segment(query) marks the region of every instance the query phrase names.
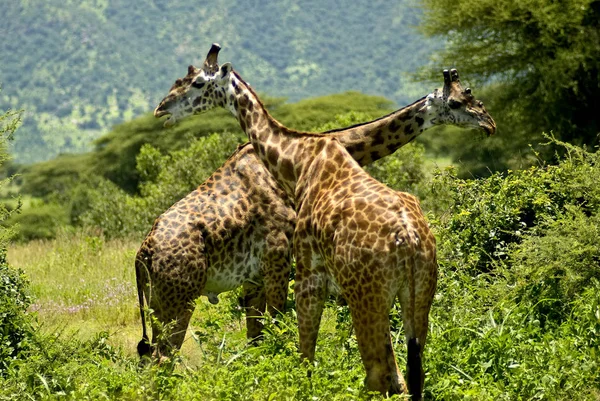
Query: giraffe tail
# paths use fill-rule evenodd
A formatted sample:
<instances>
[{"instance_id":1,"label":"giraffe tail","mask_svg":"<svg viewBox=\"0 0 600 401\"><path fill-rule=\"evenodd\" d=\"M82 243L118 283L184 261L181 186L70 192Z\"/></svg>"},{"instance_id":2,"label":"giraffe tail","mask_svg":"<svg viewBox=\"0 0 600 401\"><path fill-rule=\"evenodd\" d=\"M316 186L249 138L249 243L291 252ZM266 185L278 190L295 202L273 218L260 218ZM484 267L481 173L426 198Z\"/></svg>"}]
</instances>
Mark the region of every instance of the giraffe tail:
<instances>
[{"instance_id":1,"label":"giraffe tail","mask_svg":"<svg viewBox=\"0 0 600 401\"><path fill-rule=\"evenodd\" d=\"M406 265L406 275L408 286L409 297L407 311L405 319L407 320L406 328L407 348L407 384L412 401L421 401L423 377L421 352L422 346L419 341L417 334L415 317L416 305L416 292L415 271L418 261L418 253L420 249L420 239L418 233L414 232L409 235L408 240L412 255L411 259Z\"/></svg>"},{"instance_id":2,"label":"giraffe tail","mask_svg":"<svg viewBox=\"0 0 600 401\"><path fill-rule=\"evenodd\" d=\"M147 332L146 323L146 317L144 309L144 300L147 296L145 297L148 284L148 271L147 262L150 258L147 252L141 249L136 256L135 263L136 282L137 288L139 305L142 327L142 339L137 346L137 351L140 357L146 356L151 354L152 350Z\"/></svg>"}]
</instances>

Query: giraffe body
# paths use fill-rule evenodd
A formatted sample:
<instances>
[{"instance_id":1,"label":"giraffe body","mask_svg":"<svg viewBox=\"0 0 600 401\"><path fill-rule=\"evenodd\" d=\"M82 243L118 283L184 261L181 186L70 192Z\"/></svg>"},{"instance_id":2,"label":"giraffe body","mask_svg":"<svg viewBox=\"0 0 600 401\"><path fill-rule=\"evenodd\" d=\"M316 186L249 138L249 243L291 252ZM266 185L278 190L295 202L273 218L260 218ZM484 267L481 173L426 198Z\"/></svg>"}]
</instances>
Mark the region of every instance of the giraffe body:
<instances>
[{"instance_id":1,"label":"giraffe body","mask_svg":"<svg viewBox=\"0 0 600 401\"><path fill-rule=\"evenodd\" d=\"M357 163L346 159L353 157L363 165L393 152L433 125L450 124L482 128L491 135L495 129L495 125L480 102L473 100L469 90L463 92L457 80L448 81L443 94L436 92L399 111L372 122L330 132L326 138L296 132L285 128L271 118L253 92L236 74L228 84L216 83L224 80L217 74L216 53L213 46L202 69L190 67L185 78L177 81L168 95L156 109L155 116L171 115L165 125L173 124L177 119L218 106L228 108L238 119L242 127L252 140L252 135L265 134L278 143L276 147L266 148L256 137L253 143L257 154L266 164L290 199L304 199L306 203L296 204L298 219L295 237L298 274L307 276L304 294L296 288L298 299L308 299L309 311L302 313L302 318L312 329L306 329L306 323L301 324L301 332L316 333L313 316L321 317L323 295L328 287L336 287L353 300L353 321L359 321L366 301L361 285L344 282L346 270L355 263L353 253L334 256L338 246L324 247L324 243L344 243L356 238L357 232L331 230L331 224L318 225L332 217L327 214L335 209L341 223L366 225L367 221L355 217L348 221L342 205L333 206L335 202L325 202L321 192L304 188L317 177L319 182L328 168L300 167L282 155L301 154L322 162L313 164L329 166L328 157L341 158L353 172L363 174L358 181L367 179ZM432 290L435 286L435 266L433 237L426 227L418 203L414 197L392 191L398 210L386 210L388 225L381 225L385 229L395 228L390 222L397 217L421 220L420 224L408 225L404 234L400 230L389 245L389 237L375 241L375 248L362 247L362 259L373 259L383 247L387 253L384 266L396 266L395 274L415 270L393 264L395 260L412 261L412 265L427 273L410 274L384 291L391 297L395 287L402 303L416 294L427 301L414 303L420 311L429 309ZM371 363L373 351L371 347L360 347L367 370L367 386L382 391L399 392L403 387L402 377L398 371L389 340L389 324L386 313L387 342L378 342L379 349L373 355L385 355L385 362ZM408 338L409 361L412 366L420 366L420 355L425 339ZM314 335L302 334L301 339L301 352L311 360L314 356L314 346L307 339ZM417 391L422 385L422 374L409 374L409 386ZM427 277L428 283L415 293L415 286L406 285ZM366 175L370 184L384 192L391 190ZM426 322L404 327L407 333L415 327L426 327ZM348 188L343 188L335 194L340 197L348 196ZM368 338L370 334L360 331L355 323L359 338ZM447 104L450 93L456 98L454 106ZM316 211L330 210L315 221ZM298 174L311 170L312 180ZM373 193L364 196L364 201L373 202ZM415 314L409 322L423 317L421 312ZM318 154L317 149L327 148L330 153ZM411 307L403 305L404 314L410 313ZM383 301L379 306L388 304L387 311L392 302ZM426 252L418 247L429 246ZM337 167L336 173L346 169ZM420 373L420 367L411 369ZM429 263L423 263L421 258L427 259ZM364 345L366 340L359 340Z\"/></svg>"},{"instance_id":2,"label":"giraffe body","mask_svg":"<svg viewBox=\"0 0 600 401\"><path fill-rule=\"evenodd\" d=\"M283 309L286 301L291 261L291 243L295 213L287 198L255 156L254 149L247 144L240 147L223 166L213 173L211 177L197 189L176 203L157 219L138 252L136 258L136 275L138 279L138 291L144 294L159 323L176 322L170 342L159 342L159 355L168 355L171 349L180 347L197 298L204 294L213 304L218 302L218 294L243 286L243 305L249 309L247 324L249 338L257 338L263 325L255 318L264 312L267 301L272 314ZM161 331L160 324L153 324L153 338L156 343ZM143 353L150 351L146 347Z\"/></svg>"},{"instance_id":3,"label":"giraffe body","mask_svg":"<svg viewBox=\"0 0 600 401\"><path fill-rule=\"evenodd\" d=\"M392 394L405 392L406 386L396 363L390 336L389 313L395 298L399 297L402 309L406 341L416 344L408 364L409 387L412 394L421 394L423 378L420 360L421 347L425 344L428 324L428 315L437 279L437 266L435 254L435 240L423 216L417 199L411 195L392 190L370 177L335 139L326 138L323 144L316 144L317 152L306 172L306 184L300 177L297 188L297 223L294 235L294 247L297 264L295 291L299 324L301 354L313 361L319 326L327 289L334 282L349 306L360 352L367 373L366 384L369 389Z\"/></svg>"}]
</instances>

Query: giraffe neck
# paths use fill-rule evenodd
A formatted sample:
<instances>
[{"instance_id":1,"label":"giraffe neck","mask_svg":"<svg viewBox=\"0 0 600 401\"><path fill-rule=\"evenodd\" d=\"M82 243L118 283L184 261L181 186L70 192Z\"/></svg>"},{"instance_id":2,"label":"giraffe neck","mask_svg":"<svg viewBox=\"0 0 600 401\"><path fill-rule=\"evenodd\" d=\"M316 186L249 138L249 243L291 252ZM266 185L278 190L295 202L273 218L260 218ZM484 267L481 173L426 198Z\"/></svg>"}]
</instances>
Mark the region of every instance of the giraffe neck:
<instances>
[{"instance_id":1,"label":"giraffe neck","mask_svg":"<svg viewBox=\"0 0 600 401\"><path fill-rule=\"evenodd\" d=\"M250 86L241 79L237 73L233 73L231 83L228 89L227 102L226 106L238 120L242 129L246 133L258 156L276 180L289 195L293 196L298 179L307 165L306 161L311 159L310 155L314 153L314 143L305 137L319 138L319 134L303 133L285 127L271 116Z\"/></svg>"},{"instance_id":2,"label":"giraffe neck","mask_svg":"<svg viewBox=\"0 0 600 401\"><path fill-rule=\"evenodd\" d=\"M407 106L379 119L340 130L329 131L323 134L303 133L285 127L270 115L258 97L250 87L238 74L234 73L229 87L226 106L238 120L241 127L248 136L258 155L274 177L290 195L294 193L297 182L303 170L316 152L314 142L307 138L322 138L324 134L337 139L357 162L363 166L390 154L414 139L424 131L436 125L443 124L443 119L430 100L439 95L437 91Z\"/></svg>"},{"instance_id":3,"label":"giraffe neck","mask_svg":"<svg viewBox=\"0 0 600 401\"><path fill-rule=\"evenodd\" d=\"M391 154L401 147L410 142L427 129L442 123L437 112L430 104L430 98L436 94L434 93L388 115L373 121L342 129L328 132L336 137L358 163L363 166Z\"/></svg>"}]
</instances>

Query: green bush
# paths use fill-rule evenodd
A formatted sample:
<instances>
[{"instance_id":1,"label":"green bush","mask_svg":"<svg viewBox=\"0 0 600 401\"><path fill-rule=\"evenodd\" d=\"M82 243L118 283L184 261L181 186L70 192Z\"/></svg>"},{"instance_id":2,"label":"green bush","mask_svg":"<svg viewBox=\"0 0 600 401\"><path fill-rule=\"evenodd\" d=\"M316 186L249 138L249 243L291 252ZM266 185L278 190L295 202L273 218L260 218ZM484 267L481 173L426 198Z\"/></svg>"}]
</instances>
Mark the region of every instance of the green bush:
<instances>
[{"instance_id":1,"label":"green bush","mask_svg":"<svg viewBox=\"0 0 600 401\"><path fill-rule=\"evenodd\" d=\"M15 230L14 239L18 241L27 241L39 239L50 239L55 238L59 230L66 228L70 224L68 212L63 206L55 203L44 203L39 201L35 204L22 210L17 214L12 215L7 224L15 226Z\"/></svg>"},{"instance_id":2,"label":"green bush","mask_svg":"<svg viewBox=\"0 0 600 401\"><path fill-rule=\"evenodd\" d=\"M0 253L0 376L7 369L12 360L20 356L22 352L28 348L28 344L33 334L32 318L26 311L31 302L31 297L28 291L28 283L26 278L22 272L9 267L6 261L6 253L3 249Z\"/></svg>"},{"instance_id":3,"label":"green bush","mask_svg":"<svg viewBox=\"0 0 600 401\"><path fill-rule=\"evenodd\" d=\"M596 213L589 217L578 208L568 207L564 214L544 223L538 235L526 235L523 242L513 247L510 252L510 263L518 268L513 273L515 286L520 299L529 303L540 321L565 319L570 312L570 300L575 299L577 294L582 294L588 287L598 287L600 282L600 214Z\"/></svg>"},{"instance_id":4,"label":"green bush","mask_svg":"<svg viewBox=\"0 0 600 401\"><path fill-rule=\"evenodd\" d=\"M140 184L139 196L130 195L109 180L97 180L93 188L80 188L77 197L76 209L77 219L82 225L100 228L107 237L121 237L130 235L141 236L149 231L155 219L169 207L195 189L211 175L233 152L242 139L239 135L226 133L211 135L197 139L192 139L185 149L171 152L163 156L159 150L149 145L143 146L137 159L137 172L145 180Z\"/></svg>"},{"instance_id":5,"label":"green bush","mask_svg":"<svg viewBox=\"0 0 600 401\"><path fill-rule=\"evenodd\" d=\"M430 330L424 358L424 365L427 370L425 390L427 399L452 400L594 400L600 393L600 360L598 335L600 331L600 282L592 279L587 288L560 301L571 311L566 318L549 325L540 320L536 302L543 303L548 299L524 298L510 273L519 267L504 269L492 275L484 274L474 277L465 270L457 269L440 254L440 273L438 289L430 318Z\"/></svg>"},{"instance_id":6,"label":"green bush","mask_svg":"<svg viewBox=\"0 0 600 401\"><path fill-rule=\"evenodd\" d=\"M510 244L521 244L525 234L538 234L542 224L563 214L569 205L581 208L582 212L589 214L600 206L600 188L597 184L597 179L600 175L600 155L556 141L552 142L565 147L569 154L556 165L533 167L525 170L496 173L485 179L464 180L457 177L455 170L451 168L440 174L434 179L432 196L447 205L440 221L436 223L441 227L439 234L451 249L447 249L447 255L462 261L466 267L476 272L492 270L495 261L506 260Z\"/></svg>"},{"instance_id":7,"label":"green bush","mask_svg":"<svg viewBox=\"0 0 600 401\"><path fill-rule=\"evenodd\" d=\"M3 203L0 207L0 253L0 375L4 375L6 370L14 359L19 357L23 351L27 349L28 341L33 333L31 318L26 311L31 302L31 298L28 292L28 283L23 273L10 267L6 260L6 251L7 243L14 233L8 220L13 213L19 211L20 205L9 211ZM8 154L6 150L7 143L12 137L20 122L20 112L7 111L0 115L0 165L8 159ZM12 180L10 176L1 182L0 186L3 186Z\"/></svg>"}]
</instances>

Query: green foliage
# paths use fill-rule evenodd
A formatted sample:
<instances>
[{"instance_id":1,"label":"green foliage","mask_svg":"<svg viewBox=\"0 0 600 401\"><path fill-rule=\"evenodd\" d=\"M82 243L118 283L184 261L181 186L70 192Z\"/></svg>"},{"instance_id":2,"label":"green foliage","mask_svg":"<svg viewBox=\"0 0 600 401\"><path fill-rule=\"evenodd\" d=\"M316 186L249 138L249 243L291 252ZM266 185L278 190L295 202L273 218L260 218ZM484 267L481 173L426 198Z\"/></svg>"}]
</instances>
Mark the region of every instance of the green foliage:
<instances>
[{"instance_id":1,"label":"green foliage","mask_svg":"<svg viewBox=\"0 0 600 401\"><path fill-rule=\"evenodd\" d=\"M436 199L444 199L433 220L438 240L439 282L432 313L426 360L430 370L430 381L426 382L426 391L432 399L457 400L501 399L580 400L596 399L600 394L600 382L596 373L600 367L598 334L600 329L600 258L598 210L600 195L596 181L600 155L553 140L554 146L563 146L567 155L555 166L541 166L522 171L494 174L486 179L461 180L451 171L436 177L432 191Z\"/></svg>"},{"instance_id":2,"label":"green foliage","mask_svg":"<svg viewBox=\"0 0 600 401\"><path fill-rule=\"evenodd\" d=\"M596 180L600 173L597 153L589 153L584 150L556 141L552 142L565 148L569 155L557 165L552 166L532 167L526 170L493 174L487 179L471 180L459 179L452 167L435 178L433 196L448 204L443 223L446 228L439 233L452 247L450 255L464 262L465 267L479 271L487 271L493 268L494 261L505 259L510 245L520 243L526 233L538 234L544 223L563 214L568 205L580 207L589 214L600 206L600 192Z\"/></svg>"},{"instance_id":3,"label":"green foliage","mask_svg":"<svg viewBox=\"0 0 600 401\"><path fill-rule=\"evenodd\" d=\"M423 2L425 12L421 30L429 36L448 39L448 45L435 59L434 64L456 67L464 76L477 83L487 82L492 85L481 96L498 124L498 136L507 139L478 144L467 144L463 147L456 147L457 159L469 160L472 173L485 173L484 166L494 167L492 163L500 161L500 169L517 168L522 160L510 158L526 153L527 145L540 141L542 132L554 131L558 138L575 144L598 145L600 94L600 2L596 0L574 0L566 2L557 2L549 0L510 0L501 2L490 0L474 2L467 0L427 0ZM437 82L439 78L438 72L428 69L422 73ZM468 157L476 154L485 155L479 163L472 163ZM550 159L553 155L553 149L549 149L543 156Z\"/></svg>"},{"instance_id":4,"label":"green foliage","mask_svg":"<svg viewBox=\"0 0 600 401\"><path fill-rule=\"evenodd\" d=\"M139 199L128 194L116 185L110 181L105 179L99 179L93 188L87 188L79 193L79 197L77 201L78 207L77 211L81 213L77 217L78 223L84 226L100 229L104 234L110 237L134 236L139 237L143 226L147 232L151 226L153 220L148 218L144 210L143 200L137 201ZM142 215L137 214L141 211Z\"/></svg>"},{"instance_id":5,"label":"green foliage","mask_svg":"<svg viewBox=\"0 0 600 401\"><path fill-rule=\"evenodd\" d=\"M157 148L144 144L137 159L137 172L145 179L140 186L140 196L130 195L108 180L99 180L93 188L88 187L80 192L80 200L78 204L79 224L100 228L107 237L120 237L130 235L140 236L148 231L156 217L162 213L170 206L193 190L210 176L226 159L241 142L240 136L226 133L212 135L192 140L186 148L171 152L163 157Z\"/></svg>"},{"instance_id":6,"label":"green foliage","mask_svg":"<svg viewBox=\"0 0 600 401\"><path fill-rule=\"evenodd\" d=\"M430 332L426 349L425 364L428 374L425 385L426 399L453 400L593 400L600 396L600 381L597 374L600 364L598 335L600 328L600 288L598 280L591 282L588 287L570 298L561 298L560 303L571 312L566 318L552 325L541 323L536 309L547 300L530 293L530 297L524 297L511 274L517 267L503 269L492 276L488 275L473 276L441 254L439 283L430 321ZM448 249L443 242L441 249Z\"/></svg>"},{"instance_id":7,"label":"green foliage","mask_svg":"<svg viewBox=\"0 0 600 401\"><path fill-rule=\"evenodd\" d=\"M510 251L510 263L520 268L514 274L515 284L518 290L519 298L529 301L534 314L541 322L567 319L571 310L571 304L564 302L575 298L589 288L594 289L600 286L600 214L596 211L591 216L584 213L578 208L570 206L565 212L543 224L539 235L527 235L523 241Z\"/></svg>"},{"instance_id":8,"label":"green foliage","mask_svg":"<svg viewBox=\"0 0 600 401\"><path fill-rule=\"evenodd\" d=\"M243 144L241 136L227 133L215 134L191 141L186 149L175 151L159 158L158 150L149 145L144 145L137 159L137 171L148 179L140 184L140 195L148 200L154 206L152 209L160 208L162 210L171 205L174 201L182 198L207 179L233 152L237 145Z\"/></svg>"},{"instance_id":9,"label":"green foliage","mask_svg":"<svg viewBox=\"0 0 600 401\"><path fill-rule=\"evenodd\" d=\"M600 398L600 187L596 185L600 154L555 141L555 146L563 146L567 155L555 166L542 165L519 172L493 175L487 179L463 180L448 172L437 177L430 192L438 202L430 215L437 238L439 269L438 287L430 315L430 328L423 360L425 371L425 398L437 400L520 400L585 401ZM138 242L108 241L86 235L18 246L11 256L28 270L38 301L40 319L80 327L87 336L58 331L38 332L21 355L28 357L13 361L2 380L0 398L14 399L18 393L31 398L103 399L284 400L380 400L380 395L371 396L363 389L364 372L347 308L328 304L323 315L311 379L298 354L297 317L293 309L273 320L266 318L264 338L257 346L247 346L236 291L222 294L218 306L199 300L182 353L164 364L138 370L134 344L139 340L139 319L130 295L133 284L132 259ZM185 153L164 156L146 146L139 160L140 171L155 187ZM400 368L404 371L406 352L399 305L395 305L390 315L392 326L392 342ZM78 280L64 280L72 275L73 266L78 266ZM118 327L109 335L101 331L106 327ZM107 210L117 215L128 211ZM499 234L490 237L491 229ZM357 117L341 116L339 120Z\"/></svg>"},{"instance_id":10,"label":"green foliage","mask_svg":"<svg viewBox=\"0 0 600 401\"><path fill-rule=\"evenodd\" d=\"M87 155L61 155L55 159L48 161L22 167L19 171L20 176L17 179L17 183L21 185L21 192L37 197L48 197L52 195L65 194L81 180L91 173L90 168L86 163L89 158Z\"/></svg>"},{"instance_id":11,"label":"green foliage","mask_svg":"<svg viewBox=\"0 0 600 401\"><path fill-rule=\"evenodd\" d=\"M4 204L0 204L0 333L0 376L3 376L6 370L14 359L21 356L21 352L27 348L27 343L32 333L31 318L25 311L32 302L27 288L28 284L23 272L12 268L8 264L6 258L6 249L9 239L13 236L13 231L7 221L13 212L19 212L20 202L17 202L17 206L10 211ZM21 113L8 110L0 115L0 165L9 159L6 147L8 142L19 125ZM10 176L0 182L0 186L4 186L12 180Z\"/></svg>"},{"instance_id":12,"label":"green foliage","mask_svg":"<svg viewBox=\"0 0 600 401\"><path fill-rule=\"evenodd\" d=\"M232 61L236 69L259 90L297 100L349 90L380 94L402 104L421 94L421 87L412 83L404 74L424 63L435 43L420 38L413 28L418 22L420 11L407 1L390 3L382 0L366 3L354 1L341 9L336 1L310 1L287 0L274 4L219 0L202 5L176 0L164 6L149 0L141 0L134 5L126 1L67 1L49 0L40 5L30 1L6 4L3 8L3 31L21 39L18 43L0 42L0 52L3 56L0 68L0 80L6 87L0 99L0 107L24 108L28 111L14 149L19 164L47 160L61 153L88 151L91 142L117 124L148 112L156 105L176 78L182 76L188 64L200 65L212 41L223 44L222 61Z\"/></svg>"},{"instance_id":13,"label":"green foliage","mask_svg":"<svg viewBox=\"0 0 600 401\"><path fill-rule=\"evenodd\" d=\"M28 342L31 338L33 331L31 316L27 314L26 310L31 303L31 299L28 288L28 282L22 271L11 268L6 262L6 250L0 250L0 376L1 378L14 359L22 356L22 352L28 348Z\"/></svg>"},{"instance_id":14,"label":"green foliage","mask_svg":"<svg viewBox=\"0 0 600 401\"><path fill-rule=\"evenodd\" d=\"M61 396L70 399L120 399L125 395L134 400L135 392L131 393L131 387L135 385L136 376L133 362L124 360L122 353L107 343L108 334L102 331L89 340L82 340L71 334L58 331L50 334L36 333L25 360L14 363L0 393L4 399L17 399L25 394L34 399L53 399ZM114 365L117 360L120 365Z\"/></svg>"},{"instance_id":15,"label":"green foliage","mask_svg":"<svg viewBox=\"0 0 600 401\"><path fill-rule=\"evenodd\" d=\"M39 239L47 239L54 238L59 231L67 227L70 223L68 213L64 206L54 203L46 203L38 201L29 207L19 211L19 214L14 214L7 220L7 224L15 227L15 232L13 238L18 241L29 241Z\"/></svg>"}]
</instances>

